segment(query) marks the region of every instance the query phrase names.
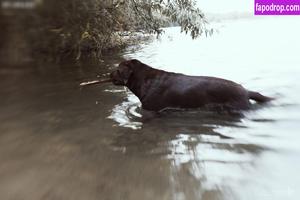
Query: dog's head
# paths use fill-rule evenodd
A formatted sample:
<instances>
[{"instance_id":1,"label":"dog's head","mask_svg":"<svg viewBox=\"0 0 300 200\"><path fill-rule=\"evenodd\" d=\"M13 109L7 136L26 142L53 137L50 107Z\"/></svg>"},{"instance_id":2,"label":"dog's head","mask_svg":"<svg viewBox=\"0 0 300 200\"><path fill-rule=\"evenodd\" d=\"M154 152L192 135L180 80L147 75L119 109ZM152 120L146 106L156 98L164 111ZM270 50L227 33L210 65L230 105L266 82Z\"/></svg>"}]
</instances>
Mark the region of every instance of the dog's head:
<instances>
[{"instance_id":1,"label":"dog's head","mask_svg":"<svg viewBox=\"0 0 300 200\"><path fill-rule=\"evenodd\" d=\"M124 61L120 63L117 69L110 74L111 82L112 80L113 84L118 85L126 86L127 83L134 70L134 67L141 63L141 62L135 59L130 60Z\"/></svg>"}]
</instances>

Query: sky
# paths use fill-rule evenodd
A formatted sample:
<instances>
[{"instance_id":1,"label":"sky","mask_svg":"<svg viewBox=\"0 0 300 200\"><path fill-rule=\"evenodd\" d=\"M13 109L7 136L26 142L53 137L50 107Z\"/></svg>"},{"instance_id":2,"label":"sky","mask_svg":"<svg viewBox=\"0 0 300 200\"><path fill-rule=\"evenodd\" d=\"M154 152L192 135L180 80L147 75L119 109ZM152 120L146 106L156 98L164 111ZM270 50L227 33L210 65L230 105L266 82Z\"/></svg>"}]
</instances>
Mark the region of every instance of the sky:
<instances>
[{"instance_id":1,"label":"sky","mask_svg":"<svg viewBox=\"0 0 300 200\"><path fill-rule=\"evenodd\" d=\"M254 0L197 0L198 2L198 7L205 13L216 13L221 14L225 13L238 12L252 13L254 8Z\"/></svg>"}]
</instances>

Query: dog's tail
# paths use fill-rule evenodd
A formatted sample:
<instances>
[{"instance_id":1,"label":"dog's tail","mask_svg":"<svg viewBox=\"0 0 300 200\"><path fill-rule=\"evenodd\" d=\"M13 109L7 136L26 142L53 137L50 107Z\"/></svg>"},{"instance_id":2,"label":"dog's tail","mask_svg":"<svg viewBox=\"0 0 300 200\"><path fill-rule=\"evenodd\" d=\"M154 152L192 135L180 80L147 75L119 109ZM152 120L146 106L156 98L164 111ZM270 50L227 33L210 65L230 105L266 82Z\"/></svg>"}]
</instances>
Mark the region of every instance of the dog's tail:
<instances>
[{"instance_id":1,"label":"dog's tail","mask_svg":"<svg viewBox=\"0 0 300 200\"><path fill-rule=\"evenodd\" d=\"M265 103L275 99L276 98L268 97L263 95L258 92L250 91L248 91L249 100L250 99L257 101L255 102L261 103Z\"/></svg>"}]
</instances>

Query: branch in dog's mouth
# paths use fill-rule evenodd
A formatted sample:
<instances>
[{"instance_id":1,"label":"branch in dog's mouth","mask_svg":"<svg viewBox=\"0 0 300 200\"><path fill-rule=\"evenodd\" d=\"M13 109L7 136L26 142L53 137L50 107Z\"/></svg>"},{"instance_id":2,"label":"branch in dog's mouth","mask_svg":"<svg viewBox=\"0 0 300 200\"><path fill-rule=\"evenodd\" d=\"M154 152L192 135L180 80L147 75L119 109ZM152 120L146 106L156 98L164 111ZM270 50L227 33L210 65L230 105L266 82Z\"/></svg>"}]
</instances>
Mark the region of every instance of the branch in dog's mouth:
<instances>
[{"instance_id":1,"label":"branch in dog's mouth","mask_svg":"<svg viewBox=\"0 0 300 200\"><path fill-rule=\"evenodd\" d=\"M80 86L85 86L99 84L103 83L112 82L112 79L110 78L105 78L107 79L103 79L90 81L80 83Z\"/></svg>"}]
</instances>

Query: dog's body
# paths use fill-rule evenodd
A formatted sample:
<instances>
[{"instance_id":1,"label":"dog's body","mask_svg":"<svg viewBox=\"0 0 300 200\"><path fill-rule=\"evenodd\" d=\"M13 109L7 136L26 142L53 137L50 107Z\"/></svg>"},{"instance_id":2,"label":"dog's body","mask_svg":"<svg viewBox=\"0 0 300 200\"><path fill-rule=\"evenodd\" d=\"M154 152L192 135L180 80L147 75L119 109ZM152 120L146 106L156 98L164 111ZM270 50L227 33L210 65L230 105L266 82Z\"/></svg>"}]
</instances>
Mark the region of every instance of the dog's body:
<instances>
[{"instance_id":1,"label":"dog's body","mask_svg":"<svg viewBox=\"0 0 300 200\"><path fill-rule=\"evenodd\" d=\"M143 109L154 111L158 111L167 108L197 108L207 106L222 106L225 108L237 110L244 110L250 108L249 98L261 103L270 101L273 98L266 97L256 92L252 92L247 90L237 83L227 80L219 78L203 76L188 76L183 74L173 73L155 69L137 60L131 60L122 62L117 70L111 73L111 79L115 85L123 85L127 87L140 99Z\"/></svg>"}]
</instances>

